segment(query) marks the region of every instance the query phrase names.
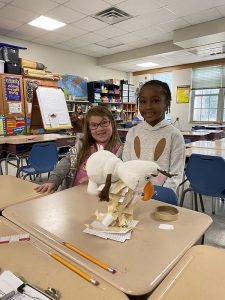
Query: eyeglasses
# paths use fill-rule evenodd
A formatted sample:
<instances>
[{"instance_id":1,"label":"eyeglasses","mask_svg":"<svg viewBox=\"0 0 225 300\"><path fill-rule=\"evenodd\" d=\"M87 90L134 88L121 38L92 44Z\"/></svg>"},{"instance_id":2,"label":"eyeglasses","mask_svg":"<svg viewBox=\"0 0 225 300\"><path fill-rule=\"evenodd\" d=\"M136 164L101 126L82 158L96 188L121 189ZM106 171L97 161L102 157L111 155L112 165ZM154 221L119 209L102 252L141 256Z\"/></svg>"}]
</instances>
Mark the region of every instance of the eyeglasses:
<instances>
[{"instance_id":1,"label":"eyeglasses","mask_svg":"<svg viewBox=\"0 0 225 300\"><path fill-rule=\"evenodd\" d=\"M99 123L90 123L89 125L89 129L91 130L95 130L100 126L103 128L105 128L109 126L111 122L109 121L111 120L103 120Z\"/></svg>"}]
</instances>

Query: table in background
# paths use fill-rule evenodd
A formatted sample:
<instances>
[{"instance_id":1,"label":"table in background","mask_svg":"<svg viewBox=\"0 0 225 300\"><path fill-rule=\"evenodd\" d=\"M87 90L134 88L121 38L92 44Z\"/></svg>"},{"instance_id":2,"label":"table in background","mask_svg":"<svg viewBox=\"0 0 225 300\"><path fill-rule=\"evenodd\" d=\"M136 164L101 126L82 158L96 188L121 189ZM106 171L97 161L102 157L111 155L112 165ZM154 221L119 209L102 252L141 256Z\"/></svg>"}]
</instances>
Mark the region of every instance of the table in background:
<instances>
[{"instance_id":1,"label":"table in background","mask_svg":"<svg viewBox=\"0 0 225 300\"><path fill-rule=\"evenodd\" d=\"M14 273L14 274L23 278L31 284L43 289L47 289L49 287L59 290L61 295L60 300L87 299L99 300L110 299L126 300L127 299L126 295L109 285L108 283L85 270L90 275L96 278L100 282L100 286L94 286L49 256L46 252L53 251L50 247L44 244L35 238L31 236L29 241L17 242L0 245L0 250L1 264L0 262L1 271L8 270ZM4 218L0 218L0 236L14 235L24 233L24 231ZM54 249L54 253L58 253Z\"/></svg>"},{"instance_id":2,"label":"table in background","mask_svg":"<svg viewBox=\"0 0 225 300\"><path fill-rule=\"evenodd\" d=\"M225 124L204 124L202 125L206 128L204 129L215 130L224 130L225 132Z\"/></svg>"},{"instance_id":3,"label":"table in background","mask_svg":"<svg viewBox=\"0 0 225 300\"><path fill-rule=\"evenodd\" d=\"M222 130L207 130L201 129L203 130L187 131L181 131L181 132L184 137L184 139L190 139L193 143L193 141L204 140L211 140L220 139L224 137L224 131Z\"/></svg>"},{"instance_id":4,"label":"table in background","mask_svg":"<svg viewBox=\"0 0 225 300\"><path fill-rule=\"evenodd\" d=\"M36 198L43 196L43 194L38 193L33 189L38 186L37 184L21 179L18 178L14 176L6 175L1 175L0 178L0 210L2 210L7 207L21 202Z\"/></svg>"},{"instance_id":5,"label":"table in background","mask_svg":"<svg viewBox=\"0 0 225 300\"><path fill-rule=\"evenodd\" d=\"M186 144L187 149L189 147L201 148L212 149L225 150L225 138L224 138L222 139L221 139L213 141L197 141L190 143Z\"/></svg>"},{"instance_id":6,"label":"table in background","mask_svg":"<svg viewBox=\"0 0 225 300\"><path fill-rule=\"evenodd\" d=\"M188 250L186 254L181 259L174 268L157 288L149 298L149 300L177 300L175 299L184 300L224 300L225 274L225 250L209 246L195 246Z\"/></svg>"},{"instance_id":7,"label":"table in background","mask_svg":"<svg viewBox=\"0 0 225 300\"><path fill-rule=\"evenodd\" d=\"M153 200L145 202L141 200L134 209L134 219L139 220L137 227L133 231L131 240L122 243L103 239L83 233L86 224L90 224L95 218L95 211L105 209L107 204L98 201L97 197L91 196L86 193L86 185L81 185L34 200L7 208L3 212L4 216L24 229L59 251L67 255L75 261L119 289L128 294L135 295L142 295L151 291L157 286L186 251L200 239L212 222L212 219L207 215L183 208L179 208L179 219L171 223L175 226L174 230L162 230L158 228L161 222L154 219L153 213L158 206L163 203ZM106 263L118 271L114 274L106 271L70 250L64 247L58 240L68 242Z\"/></svg>"},{"instance_id":8,"label":"table in background","mask_svg":"<svg viewBox=\"0 0 225 300\"><path fill-rule=\"evenodd\" d=\"M225 148L224 150L208 148L194 147L189 147L185 149L186 157L190 157L192 153L193 154L198 154L205 155L218 156L223 157L225 160Z\"/></svg>"}]
</instances>

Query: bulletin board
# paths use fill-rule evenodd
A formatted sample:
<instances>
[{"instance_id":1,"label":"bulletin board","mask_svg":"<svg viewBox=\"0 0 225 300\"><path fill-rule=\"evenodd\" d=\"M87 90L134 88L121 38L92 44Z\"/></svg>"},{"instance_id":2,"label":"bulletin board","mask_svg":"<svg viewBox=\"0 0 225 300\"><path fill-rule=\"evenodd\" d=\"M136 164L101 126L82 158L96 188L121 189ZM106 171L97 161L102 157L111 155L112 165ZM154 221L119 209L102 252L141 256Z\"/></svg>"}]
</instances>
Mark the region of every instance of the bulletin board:
<instances>
[{"instance_id":1,"label":"bulletin board","mask_svg":"<svg viewBox=\"0 0 225 300\"><path fill-rule=\"evenodd\" d=\"M189 103L190 91L190 85L184 85L180 86L177 86L177 101L175 102L180 103Z\"/></svg>"},{"instance_id":2,"label":"bulletin board","mask_svg":"<svg viewBox=\"0 0 225 300\"><path fill-rule=\"evenodd\" d=\"M19 118L24 117L24 100L23 95L22 80L22 76L17 75L5 74L1 76L1 88L2 92L0 97L2 98L3 108L1 108L0 106L1 111L3 109L3 114L7 117L17 117Z\"/></svg>"},{"instance_id":3,"label":"bulletin board","mask_svg":"<svg viewBox=\"0 0 225 300\"><path fill-rule=\"evenodd\" d=\"M65 98L64 94L61 88L38 86L34 91L33 102L31 116L31 124L30 129L36 129L43 128L46 130L55 130L68 129L72 128L70 119Z\"/></svg>"}]
</instances>

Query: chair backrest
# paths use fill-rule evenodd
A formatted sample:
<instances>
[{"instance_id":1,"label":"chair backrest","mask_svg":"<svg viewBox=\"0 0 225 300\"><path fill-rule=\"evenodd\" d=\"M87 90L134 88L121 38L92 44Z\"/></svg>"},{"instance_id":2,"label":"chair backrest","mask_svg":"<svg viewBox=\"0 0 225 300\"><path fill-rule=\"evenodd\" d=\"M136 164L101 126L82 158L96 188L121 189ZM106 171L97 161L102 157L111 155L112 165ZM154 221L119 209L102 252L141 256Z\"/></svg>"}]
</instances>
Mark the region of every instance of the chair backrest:
<instances>
[{"instance_id":1,"label":"chair backrest","mask_svg":"<svg viewBox=\"0 0 225 300\"><path fill-rule=\"evenodd\" d=\"M55 142L43 142L45 143L40 143L34 144L29 155L28 160L28 165L32 165L35 169L41 173L49 172L53 170L55 167L58 160L58 153L57 148Z\"/></svg>"},{"instance_id":2,"label":"chair backrest","mask_svg":"<svg viewBox=\"0 0 225 300\"><path fill-rule=\"evenodd\" d=\"M194 125L196 126L192 126L192 130L197 130L206 129L204 125Z\"/></svg>"},{"instance_id":3,"label":"chair backrest","mask_svg":"<svg viewBox=\"0 0 225 300\"><path fill-rule=\"evenodd\" d=\"M166 187L155 185L154 186L154 196L153 194L152 199L157 200L168 203L174 205L178 205L178 199L176 193L171 189Z\"/></svg>"},{"instance_id":4,"label":"chair backrest","mask_svg":"<svg viewBox=\"0 0 225 300\"><path fill-rule=\"evenodd\" d=\"M189 159L186 169L186 176L190 183L193 191L204 195L218 197L222 197L223 193L225 197L225 161L222 157L216 156L212 156L196 154L192 154Z\"/></svg>"}]
</instances>

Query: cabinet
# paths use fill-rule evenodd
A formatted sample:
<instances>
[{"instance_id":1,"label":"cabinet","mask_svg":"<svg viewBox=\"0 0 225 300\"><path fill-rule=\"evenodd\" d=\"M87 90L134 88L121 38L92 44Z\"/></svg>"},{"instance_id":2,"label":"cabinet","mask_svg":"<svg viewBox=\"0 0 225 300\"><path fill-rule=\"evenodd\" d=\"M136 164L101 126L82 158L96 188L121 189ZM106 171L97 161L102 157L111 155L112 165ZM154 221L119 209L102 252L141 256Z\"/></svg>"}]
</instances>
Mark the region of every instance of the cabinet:
<instances>
[{"instance_id":1,"label":"cabinet","mask_svg":"<svg viewBox=\"0 0 225 300\"><path fill-rule=\"evenodd\" d=\"M130 103L126 102L128 103L123 103L123 107L124 121L132 121L134 116L136 113L136 104L134 103Z\"/></svg>"},{"instance_id":2,"label":"cabinet","mask_svg":"<svg viewBox=\"0 0 225 300\"><path fill-rule=\"evenodd\" d=\"M88 101L94 103L121 103L120 88L119 86L111 83L106 83L102 81L95 81L91 82L88 82Z\"/></svg>"},{"instance_id":3,"label":"cabinet","mask_svg":"<svg viewBox=\"0 0 225 300\"><path fill-rule=\"evenodd\" d=\"M123 102L136 103L136 98L135 89L134 85L130 84L121 84L121 97Z\"/></svg>"}]
</instances>

